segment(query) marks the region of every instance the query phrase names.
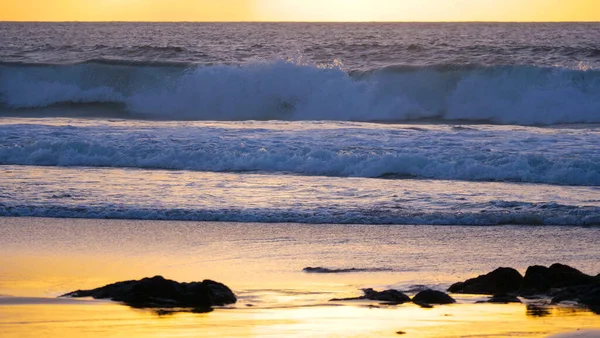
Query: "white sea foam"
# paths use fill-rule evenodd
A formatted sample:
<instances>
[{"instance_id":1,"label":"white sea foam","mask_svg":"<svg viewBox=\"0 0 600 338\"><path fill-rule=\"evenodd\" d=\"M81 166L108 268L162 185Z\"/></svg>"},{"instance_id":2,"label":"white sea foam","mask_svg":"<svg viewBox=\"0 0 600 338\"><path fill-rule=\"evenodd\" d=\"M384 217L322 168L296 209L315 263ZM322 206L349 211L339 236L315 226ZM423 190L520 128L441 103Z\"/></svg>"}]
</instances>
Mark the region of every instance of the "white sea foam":
<instances>
[{"instance_id":1,"label":"white sea foam","mask_svg":"<svg viewBox=\"0 0 600 338\"><path fill-rule=\"evenodd\" d=\"M592 69L545 68L530 66L461 67L449 65L425 68L405 67L388 67L366 72L349 74L337 67L320 67L293 62L276 61L234 65L196 66L136 64L97 62L68 65L27 66L6 64L0 66L0 97L5 108L40 108L58 104L115 103L125 106L128 116L169 120L266 120L408 121L421 119L487 121L491 123L528 125L546 125L562 123L600 123L600 71Z\"/></svg>"},{"instance_id":2,"label":"white sea foam","mask_svg":"<svg viewBox=\"0 0 600 338\"><path fill-rule=\"evenodd\" d=\"M600 219L596 216L600 212L600 208L592 208L571 213L564 213L563 209L554 210L541 213L534 210L524 211L503 211L484 213L430 213L416 212L394 213L389 210L353 210L349 211L339 210L322 211L308 210L299 211L289 210L259 209L194 209L124 206L120 205L88 206L69 207L62 204L44 205L20 205L16 206L0 203L0 216L19 217L44 217L67 218L159 220L237 222L272 223L345 224L399 224L422 225L474 225L485 226L498 225L569 226L600 226Z\"/></svg>"},{"instance_id":3,"label":"white sea foam","mask_svg":"<svg viewBox=\"0 0 600 338\"><path fill-rule=\"evenodd\" d=\"M80 125L54 126L39 124L17 124L28 120L20 120L0 126L0 164L56 166L90 166L152 168L220 172L242 172L246 171L285 172L302 175L353 177L380 177L399 178L408 177L478 181L502 181L600 186L600 130L593 128L578 129L486 126L456 127L440 125L419 126L348 123L280 122L195 123L171 122L90 122Z\"/></svg>"}]
</instances>

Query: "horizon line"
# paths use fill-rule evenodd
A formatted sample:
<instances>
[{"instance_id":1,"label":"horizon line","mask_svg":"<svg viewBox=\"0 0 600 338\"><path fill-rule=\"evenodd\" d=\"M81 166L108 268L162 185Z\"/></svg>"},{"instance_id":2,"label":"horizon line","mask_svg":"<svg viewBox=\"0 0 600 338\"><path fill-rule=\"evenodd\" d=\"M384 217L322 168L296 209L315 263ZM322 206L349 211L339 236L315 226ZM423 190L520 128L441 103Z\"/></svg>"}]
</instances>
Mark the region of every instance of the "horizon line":
<instances>
[{"instance_id":1,"label":"horizon line","mask_svg":"<svg viewBox=\"0 0 600 338\"><path fill-rule=\"evenodd\" d=\"M208 21L189 21L185 20L163 21L126 20L101 20L97 21L79 20L0 20L0 23L255 23L259 24L264 23L292 23L315 24L368 24L377 23L386 24L409 23L512 23L516 24L523 23L600 23L600 20L596 21L492 21L476 20L454 21L259 21L251 20L229 21L224 20Z\"/></svg>"}]
</instances>

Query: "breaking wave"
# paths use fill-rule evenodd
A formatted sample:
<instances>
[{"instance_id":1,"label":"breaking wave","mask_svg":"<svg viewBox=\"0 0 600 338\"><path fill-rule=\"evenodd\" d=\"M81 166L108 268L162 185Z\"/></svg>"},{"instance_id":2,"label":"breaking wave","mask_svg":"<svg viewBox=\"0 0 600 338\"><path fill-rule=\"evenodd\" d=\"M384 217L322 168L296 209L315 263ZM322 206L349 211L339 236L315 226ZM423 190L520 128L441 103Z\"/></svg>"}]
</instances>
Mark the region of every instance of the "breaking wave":
<instances>
[{"instance_id":1,"label":"breaking wave","mask_svg":"<svg viewBox=\"0 0 600 338\"><path fill-rule=\"evenodd\" d=\"M495 181L600 186L600 132L595 128L542 128L503 126L472 126L468 128L437 125L416 127L412 125L373 125L361 123L335 122L177 122L99 121L95 120L77 125L52 125L28 123L0 125L0 165L74 166L184 170L213 172L281 172L299 175L346 177L418 178L475 181Z\"/></svg>"},{"instance_id":2,"label":"breaking wave","mask_svg":"<svg viewBox=\"0 0 600 338\"><path fill-rule=\"evenodd\" d=\"M68 65L0 63L0 105L12 115L54 106L75 105L84 117L87 104L105 105L107 115L115 104L122 108L124 117L144 119L171 120L319 120L396 122L422 120L451 121L457 120L503 124L546 125L569 123L600 123L600 70L526 66L469 66L443 65L427 67L399 66L387 67L364 72L346 72L336 65L318 66L286 61L260 62L238 65L198 65L179 63L134 62L125 60L94 60L87 62ZM53 109L51 113L60 115L60 110Z\"/></svg>"}]
</instances>

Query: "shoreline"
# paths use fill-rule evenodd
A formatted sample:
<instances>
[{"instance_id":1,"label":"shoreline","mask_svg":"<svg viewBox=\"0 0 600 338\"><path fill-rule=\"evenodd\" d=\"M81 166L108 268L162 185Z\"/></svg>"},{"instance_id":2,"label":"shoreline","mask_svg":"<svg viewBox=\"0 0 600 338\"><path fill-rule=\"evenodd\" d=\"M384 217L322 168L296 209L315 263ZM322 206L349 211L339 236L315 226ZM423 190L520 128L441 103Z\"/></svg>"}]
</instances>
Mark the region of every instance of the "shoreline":
<instances>
[{"instance_id":1,"label":"shoreline","mask_svg":"<svg viewBox=\"0 0 600 338\"><path fill-rule=\"evenodd\" d=\"M600 229L571 227L470 227L418 226L333 225L189 222L22 218L0 218L0 265L5 273L0 278L0 294L13 296L0 298L0 311L7 314L0 322L8 337L32 337L40 330L59 330L67 337L89 330L84 336L117 337L126 331L137 337L150 337L151 327L167 334L183 334L193 327L204 336L303 336L308 332L317 336L396 336L398 331L406 332L408 337L453 337L466 334L487 336L503 332L528 337L541 337L584 329L600 329L600 317L578 307L550 306L539 311L524 304L473 304L487 296L455 295L459 304L423 309L413 304L393 306L371 301L355 301L344 304L328 302L333 298L356 297L362 288L406 290L419 283L443 291L452 283L490 271L498 266L514 266L523 272L526 265L565 262L594 275L600 270L597 248L591 244ZM136 309L106 301L57 301L54 297L73 290L97 287L118 281L158 275L181 281L212 279L230 286L239 298L238 304L218 308L209 314L172 314L160 316L150 310ZM331 268L387 269L382 271L318 274L302 272L303 267L324 266ZM112 323L100 330L91 321L94 317ZM125 329L123 320L135 329Z\"/></svg>"}]
</instances>

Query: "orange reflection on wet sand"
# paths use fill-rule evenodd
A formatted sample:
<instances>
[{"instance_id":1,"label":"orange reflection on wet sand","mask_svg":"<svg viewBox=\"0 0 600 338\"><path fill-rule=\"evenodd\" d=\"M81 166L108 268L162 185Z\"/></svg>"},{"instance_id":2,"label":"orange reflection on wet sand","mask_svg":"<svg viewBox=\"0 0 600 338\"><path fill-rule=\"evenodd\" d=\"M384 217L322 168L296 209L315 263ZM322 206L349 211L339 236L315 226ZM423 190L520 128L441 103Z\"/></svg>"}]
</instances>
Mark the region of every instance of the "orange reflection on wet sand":
<instances>
[{"instance_id":1,"label":"orange reflection on wet sand","mask_svg":"<svg viewBox=\"0 0 600 338\"><path fill-rule=\"evenodd\" d=\"M46 304L0 305L2 337L119 337L138 338L159 336L164 337L242 337L246 336L275 337L304 337L308 336L329 337L358 337L395 336L398 331L406 332L407 337L469 337L494 336L545 337L552 333L574 331L598 322L598 317L589 312L554 310L547 318L525 316L525 305L506 305L468 304L422 309L412 305L379 308L359 305L299 307L261 309L247 308L220 309L208 314L192 314L184 313L160 316L149 310L139 310L116 304L99 301L81 301L67 304Z\"/></svg>"}]
</instances>

